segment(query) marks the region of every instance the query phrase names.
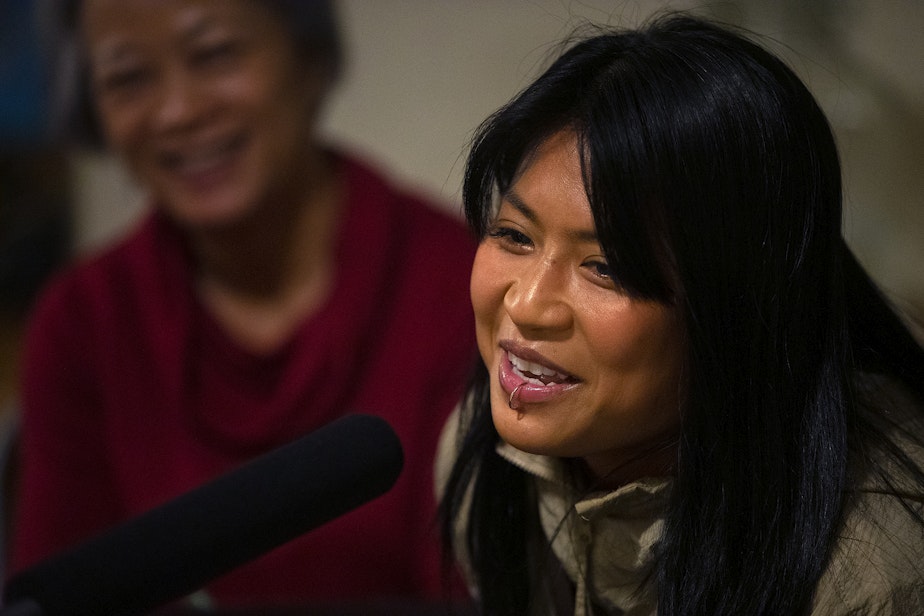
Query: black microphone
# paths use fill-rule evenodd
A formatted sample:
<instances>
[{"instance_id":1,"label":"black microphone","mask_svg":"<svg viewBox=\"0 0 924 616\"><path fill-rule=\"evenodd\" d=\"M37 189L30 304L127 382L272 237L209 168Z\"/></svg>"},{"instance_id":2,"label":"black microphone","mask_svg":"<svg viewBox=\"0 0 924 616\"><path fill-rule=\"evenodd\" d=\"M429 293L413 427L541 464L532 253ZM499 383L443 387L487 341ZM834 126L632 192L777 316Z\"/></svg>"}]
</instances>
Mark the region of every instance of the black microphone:
<instances>
[{"instance_id":1,"label":"black microphone","mask_svg":"<svg viewBox=\"0 0 924 616\"><path fill-rule=\"evenodd\" d=\"M123 616L143 613L200 589L207 582L389 491L403 468L403 452L398 437L384 419L368 415L347 415L296 441L272 451L227 474L14 576L5 588L3 616L21 615L52 616Z\"/></svg>"}]
</instances>

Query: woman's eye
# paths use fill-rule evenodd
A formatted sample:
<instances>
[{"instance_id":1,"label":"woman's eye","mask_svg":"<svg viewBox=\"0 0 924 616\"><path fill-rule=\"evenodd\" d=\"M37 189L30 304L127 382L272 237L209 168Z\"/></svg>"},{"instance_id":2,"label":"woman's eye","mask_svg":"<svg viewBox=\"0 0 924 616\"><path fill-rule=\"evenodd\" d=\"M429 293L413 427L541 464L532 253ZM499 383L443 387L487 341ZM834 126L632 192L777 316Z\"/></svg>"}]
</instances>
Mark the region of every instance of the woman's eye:
<instances>
[{"instance_id":1,"label":"woman's eye","mask_svg":"<svg viewBox=\"0 0 924 616\"><path fill-rule=\"evenodd\" d=\"M148 71L143 68L132 68L128 69L114 71L104 74L100 80L101 90L105 92L120 93L130 91L143 85L148 75Z\"/></svg>"},{"instance_id":2,"label":"woman's eye","mask_svg":"<svg viewBox=\"0 0 924 616\"><path fill-rule=\"evenodd\" d=\"M194 52L193 57L194 62L204 65L218 64L227 61L233 60L236 56L240 48L236 41L229 40L202 47Z\"/></svg>"},{"instance_id":3,"label":"woman's eye","mask_svg":"<svg viewBox=\"0 0 924 616\"><path fill-rule=\"evenodd\" d=\"M583 265L590 270L595 277L602 279L615 284L615 278L612 269L606 261L589 261Z\"/></svg>"},{"instance_id":4,"label":"woman's eye","mask_svg":"<svg viewBox=\"0 0 924 616\"><path fill-rule=\"evenodd\" d=\"M488 236L501 241L502 243L514 246L530 246L532 243L529 237L522 232L510 227L494 227L488 231Z\"/></svg>"}]
</instances>

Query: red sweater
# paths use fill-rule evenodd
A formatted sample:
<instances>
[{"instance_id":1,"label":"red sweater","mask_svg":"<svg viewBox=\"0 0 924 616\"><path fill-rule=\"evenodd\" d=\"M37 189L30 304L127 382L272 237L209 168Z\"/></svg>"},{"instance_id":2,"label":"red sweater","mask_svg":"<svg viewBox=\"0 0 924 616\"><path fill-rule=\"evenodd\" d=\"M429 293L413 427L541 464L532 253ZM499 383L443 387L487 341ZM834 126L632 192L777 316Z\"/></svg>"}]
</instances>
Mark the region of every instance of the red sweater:
<instances>
[{"instance_id":1,"label":"red sweater","mask_svg":"<svg viewBox=\"0 0 924 616\"><path fill-rule=\"evenodd\" d=\"M394 488L386 494L212 583L207 590L219 605L393 596L431 598L440 591L439 555L434 522L432 463L438 433L460 394L476 352L467 283L475 246L461 222L386 184L377 174L353 160L342 160L349 195L336 249L336 283L325 305L303 324L286 346L271 356L255 356L238 347L201 306L193 293L188 258L178 231L162 215L152 214L132 234L111 249L64 272L47 290L33 315L26 341L22 386L21 479L12 562L14 572L113 524L164 502L348 412L376 413L388 421L402 440L406 466Z\"/></svg>"}]
</instances>

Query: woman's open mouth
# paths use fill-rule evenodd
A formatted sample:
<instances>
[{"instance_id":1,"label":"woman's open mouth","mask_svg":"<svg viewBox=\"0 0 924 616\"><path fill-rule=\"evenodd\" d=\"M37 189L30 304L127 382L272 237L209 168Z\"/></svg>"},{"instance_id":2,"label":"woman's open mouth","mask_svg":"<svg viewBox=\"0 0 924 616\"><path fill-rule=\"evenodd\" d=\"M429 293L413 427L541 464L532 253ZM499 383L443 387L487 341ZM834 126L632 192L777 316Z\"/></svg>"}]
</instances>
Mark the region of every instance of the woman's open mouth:
<instances>
[{"instance_id":1,"label":"woman's open mouth","mask_svg":"<svg viewBox=\"0 0 924 616\"><path fill-rule=\"evenodd\" d=\"M498 376L500 385L508 397L508 406L519 411L523 404L546 402L579 385L580 380L557 367L538 361L539 357L531 353L529 358L518 355L505 347L500 363Z\"/></svg>"},{"instance_id":2,"label":"woman's open mouth","mask_svg":"<svg viewBox=\"0 0 924 616\"><path fill-rule=\"evenodd\" d=\"M228 173L234 168L246 143L246 139L241 135L236 135L216 140L193 147L171 150L163 153L160 158L162 167L184 182L194 186L207 185Z\"/></svg>"},{"instance_id":3,"label":"woman's open mouth","mask_svg":"<svg viewBox=\"0 0 924 616\"><path fill-rule=\"evenodd\" d=\"M522 377L526 382L538 385L546 386L555 383L562 383L569 380L569 376L551 368L538 363L528 361L517 356L507 351L507 357L512 366L514 373Z\"/></svg>"}]
</instances>

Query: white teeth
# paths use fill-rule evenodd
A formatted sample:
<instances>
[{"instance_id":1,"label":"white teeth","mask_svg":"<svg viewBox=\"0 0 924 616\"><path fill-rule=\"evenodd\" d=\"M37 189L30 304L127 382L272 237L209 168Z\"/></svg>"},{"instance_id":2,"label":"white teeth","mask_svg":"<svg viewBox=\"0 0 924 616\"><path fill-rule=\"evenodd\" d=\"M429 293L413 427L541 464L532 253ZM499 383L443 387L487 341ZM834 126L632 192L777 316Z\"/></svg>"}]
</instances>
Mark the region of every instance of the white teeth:
<instances>
[{"instance_id":1,"label":"white teeth","mask_svg":"<svg viewBox=\"0 0 924 616\"><path fill-rule=\"evenodd\" d=\"M529 383L541 385L546 385L550 382L561 382L567 379L567 375L558 372L540 364L528 361L508 352L508 357L512 365L519 375ZM542 376L547 377L546 382L528 375Z\"/></svg>"}]
</instances>

